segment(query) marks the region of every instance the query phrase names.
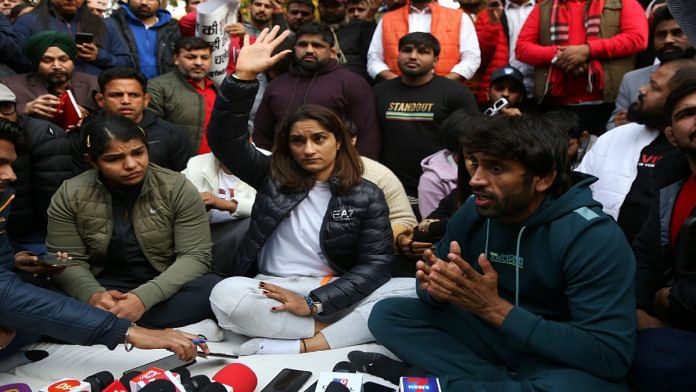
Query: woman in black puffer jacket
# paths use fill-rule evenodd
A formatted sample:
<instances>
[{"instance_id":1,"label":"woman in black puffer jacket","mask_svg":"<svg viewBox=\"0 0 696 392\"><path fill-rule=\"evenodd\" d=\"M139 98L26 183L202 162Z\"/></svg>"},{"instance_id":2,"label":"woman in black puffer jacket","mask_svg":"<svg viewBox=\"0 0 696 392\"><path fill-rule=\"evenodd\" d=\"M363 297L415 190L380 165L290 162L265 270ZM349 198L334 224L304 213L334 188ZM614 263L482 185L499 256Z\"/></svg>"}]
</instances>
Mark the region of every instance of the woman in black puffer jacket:
<instances>
[{"instance_id":1,"label":"woman in black puffer jacket","mask_svg":"<svg viewBox=\"0 0 696 392\"><path fill-rule=\"evenodd\" d=\"M256 75L272 64L270 51L287 33L277 37L273 33L260 35L254 45L246 45L238 58L236 74L222 82L208 131L208 141L216 157L242 180L258 190L246 239L232 259L231 270L236 277L226 279L215 287L211 295L211 305L222 327L248 336L264 338L250 340L240 348L240 354L302 352L349 346L372 340L366 321L372 306L376 301L387 296L416 294L414 279L390 279L390 265L393 255L388 208L381 190L371 183L362 179L362 165L344 124L332 110L316 105L305 105L290 115L276 136L273 157L268 157L258 152L248 141L246 123L258 86Z\"/></svg>"}]
</instances>

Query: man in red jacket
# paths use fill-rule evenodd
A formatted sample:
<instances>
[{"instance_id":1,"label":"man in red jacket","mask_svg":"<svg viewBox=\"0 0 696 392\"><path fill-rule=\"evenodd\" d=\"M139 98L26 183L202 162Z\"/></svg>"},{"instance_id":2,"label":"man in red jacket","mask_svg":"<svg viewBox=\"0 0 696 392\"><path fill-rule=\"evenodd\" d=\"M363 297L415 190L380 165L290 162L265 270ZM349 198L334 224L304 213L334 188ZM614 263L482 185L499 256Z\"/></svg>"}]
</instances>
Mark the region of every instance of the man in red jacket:
<instances>
[{"instance_id":1,"label":"man in red jacket","mask_svg":"<svg viewBox=\"0 0 696 392\"><path fill-rule=\"evenodd\" d=\"M647 21L640 4L635 0L545 0L535 6L520 33L515 51L517 59L535 67L534 97L537 102L557 106L563 106L577 113L587 122L586 127L591 133L600 134L613 108L619 85L624 74L634 68L634 60L632 56L646 48L648 33Z\"/></svg>"},{"instance_id":2,"label":"man in red jacket","mask_svg":"<svg viewBox=\"0 0 696 392\"><path fill-rule=\"evenodd\" d=\"M500 0L487 0L486 9L479 13L475 23L475 26L481 52L481 68L483 72L482 79L475 93L478 105L485 105L488 100L487 96L492 72L508 64L520 71L524 76L524 84L527 91L531 94L534 81L534 67L520 61L515 56L516 43L520 32L527 18L534 8L537 0L510 0L504 3Z\"/></svg>"}]
</instances>

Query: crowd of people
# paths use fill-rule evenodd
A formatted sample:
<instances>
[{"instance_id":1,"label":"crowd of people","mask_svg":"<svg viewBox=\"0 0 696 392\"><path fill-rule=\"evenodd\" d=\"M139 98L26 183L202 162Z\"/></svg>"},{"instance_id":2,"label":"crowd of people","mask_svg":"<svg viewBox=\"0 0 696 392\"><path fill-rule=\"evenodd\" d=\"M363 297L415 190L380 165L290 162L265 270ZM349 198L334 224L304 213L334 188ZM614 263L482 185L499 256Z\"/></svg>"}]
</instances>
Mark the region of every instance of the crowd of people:
<instances>
[{"instance_id":1,"label":"crowd of people","mask_svg":"<svg viewBox=\"0 0 696 392\"><path fill-rule=\"evenodd\" d=\"M696 349L696 53L696 24L681 2L622 0L487 0L440 4L435 0L252 0L242 5L236 22L223 27L231 46L227 74L220 84L209 77L214 49L196 34L197 0L187 0L185 17L174 19L164 0L128 0L109 6L100 0L3 0L0 12L0 359L45 336L78 344L170 349L185 360L208 348L177 329L206 322L251 338L239 348L239 355L297 353L343 348L376 340L403 361L374 353L354 352L348 357L356 368L394 382L404 375L436 375L447 390L636 390L693 390L696 385L690 362Z\"/></svg>"}]
</instances>

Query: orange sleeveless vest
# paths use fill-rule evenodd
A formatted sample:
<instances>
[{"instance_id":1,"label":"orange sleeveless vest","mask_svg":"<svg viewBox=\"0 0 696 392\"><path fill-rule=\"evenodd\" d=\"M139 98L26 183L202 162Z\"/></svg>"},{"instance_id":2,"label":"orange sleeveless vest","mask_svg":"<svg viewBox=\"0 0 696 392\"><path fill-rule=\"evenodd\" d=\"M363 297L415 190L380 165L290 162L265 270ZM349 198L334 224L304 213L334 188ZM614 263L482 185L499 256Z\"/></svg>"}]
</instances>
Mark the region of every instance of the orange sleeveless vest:
<instances>
[{"instance_id":1,"label":"orange sleeveless vest","mask_svg":"<svg viewBox=\"0 0 696 392\"><path fill-rule=\"evenodd\" d=\"M440 43L441 51L435 69L435 73L442 76L447 75L460 60L459 41L462 13L462 9L452 9L443 7L432 1L429 5L432 15L430 33L434 35ZM382 18L383 49L384 61L389 67L390 71L401 74L397 64L398 48L398 42L400 38L409 33L408 18L410 7L410 1L401 8L385 13Z\"/></svg>"}]
</instances>

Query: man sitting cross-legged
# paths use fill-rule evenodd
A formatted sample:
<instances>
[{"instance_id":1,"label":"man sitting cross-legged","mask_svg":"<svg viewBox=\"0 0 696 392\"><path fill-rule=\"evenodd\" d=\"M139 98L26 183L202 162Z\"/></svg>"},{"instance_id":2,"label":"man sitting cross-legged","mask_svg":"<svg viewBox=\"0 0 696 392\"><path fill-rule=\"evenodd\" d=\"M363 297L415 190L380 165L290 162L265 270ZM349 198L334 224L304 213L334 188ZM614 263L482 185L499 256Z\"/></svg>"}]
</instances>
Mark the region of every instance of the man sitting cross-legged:
<instances>
[{"instance_id":1,"label":"man sitting cross-legged","mask_svg":"<svg viewBox=\"0 0 696 392\"><path fill-rule=\"evenodd\" d=\"M614 221L602 212L600 204L592 199L589 185L595 178L568 171L567 136L546 121L523 116L495 116L466 134L462 143L473 194L448 223L447 231L434 252L428 250L417 266L419 299L398 298L386 299L375 305L369 320L370 330L377 340L399 357L426 373L438 376L447 391L482 390L521 390L608 391L626 389L623 380L633 359L636 322L633 279L635 261L627 241ZM391 378L417 374L415 369L376 355L352 355L351 360L360 363L362 369Z\"/></svg>"}]
</instances>

